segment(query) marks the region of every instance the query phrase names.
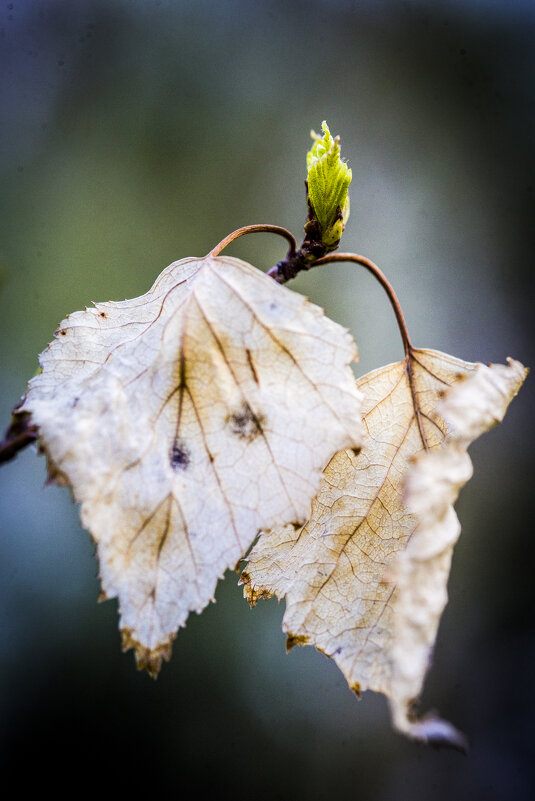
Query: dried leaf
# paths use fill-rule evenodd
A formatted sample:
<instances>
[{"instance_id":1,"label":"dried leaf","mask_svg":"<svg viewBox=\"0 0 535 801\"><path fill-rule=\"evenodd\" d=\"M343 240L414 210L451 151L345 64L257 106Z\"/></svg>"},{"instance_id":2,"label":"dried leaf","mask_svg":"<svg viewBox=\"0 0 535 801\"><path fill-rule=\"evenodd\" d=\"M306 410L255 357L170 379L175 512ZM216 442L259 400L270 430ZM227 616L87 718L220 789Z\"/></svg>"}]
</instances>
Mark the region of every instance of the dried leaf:
<instances>
[{"instance_id":1,"label":"dried leaf","mask_svg":"<svg viewBox=\"0 0 535 801\"><path fill-rule=\"evenodd\" d=\"M336 449L361 444L360 398L348 363L357 356L350 334L324 316L320 309L239 259L210 257L184 260L169 265L145 296L122 302L99 303L62 321L55 340L41 356L42 373L32 380L21 413L30 412L49 462L50 473L58 482L71 485L84 523L98 544L104 598L118 596L124 647L134 647L138 664L156 675L163 658L169 658L171 641L191 610L201 611L212 598L218 578L239 560L261 528L305 520L324 467Z\"/></svg>"},{"instance_id":2,"label":"dried leaf","mask_svg":"<svg viewBox=\"0 0 535 801\"><path fill-rule=\"evenodd\" d=\"M261 597L287 598L283 627L288 637L288 646L312 644L334 659L355 691L372 689L388 695L395 727L416 739L463 748L463 738L450 724L433 717L414 720L411 707L420 693L444 605L452 549L460 531L452 505L460 489L472 473L466 448L471 440L500 420L527 373L518 362L488 367L464 362L436 351L413 350L410 360L383 367L360 379L358 386L364 395L363 412L369 439L358 456L347 449L336 454L327 467L308 523L297 532L290 525L263 533L252 551L242 579L246 596L253 605Z\"/></svg>"}]
</instances>

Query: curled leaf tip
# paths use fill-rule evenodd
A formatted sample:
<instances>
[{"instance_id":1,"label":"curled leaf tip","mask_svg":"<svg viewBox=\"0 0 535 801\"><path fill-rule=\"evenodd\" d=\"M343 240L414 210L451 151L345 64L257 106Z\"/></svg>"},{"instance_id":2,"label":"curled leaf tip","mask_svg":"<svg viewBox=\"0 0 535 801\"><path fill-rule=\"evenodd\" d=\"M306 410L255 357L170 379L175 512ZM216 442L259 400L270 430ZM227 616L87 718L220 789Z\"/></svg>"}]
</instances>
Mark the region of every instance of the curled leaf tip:
<instances>
[{"instance_id":1,"label":"curled leaf tip","mask_svg":"<svg viewBox=\"0 0 535 801\"><path fill-rule=\"evenodd\" d=\"M307 155L307 188L311 219L307 225L311 222L318 226L322 244L331 251L337 247L349 216L350 208L348 189L352 178L352 171L340 157L340 136L333 137L326 122L322 122L323 137L311 130L311 136L314 142Z\"/></svg>"},{"instance_id":2,"label":"curled leaf tip","mask_svg":"<svg viewBox=\"0 0 535 801\"><path fill-rule=\"evenodd\" d=\"M450 723L432 715L426 717L409 725L409 727L402 729L406 734L417 742L430 745L436 748L447 748L455 750L466 755L469 751L469 745L468 740L464 734L458 730Z\"/></svg>"}]
</instances>

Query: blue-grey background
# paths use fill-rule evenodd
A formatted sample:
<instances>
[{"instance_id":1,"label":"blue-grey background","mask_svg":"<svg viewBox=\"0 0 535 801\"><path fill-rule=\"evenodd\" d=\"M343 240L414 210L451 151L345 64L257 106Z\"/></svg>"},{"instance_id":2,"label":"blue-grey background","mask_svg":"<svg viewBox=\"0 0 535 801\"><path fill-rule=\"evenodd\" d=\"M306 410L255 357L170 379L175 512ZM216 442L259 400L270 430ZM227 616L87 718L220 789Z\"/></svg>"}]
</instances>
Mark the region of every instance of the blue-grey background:
<instances>
[{"instance_id":1,"label":"blue-grey background","mask_svg":"<svg viewBox=\"0 0 535 801\"><path fill-rule=\"evenodd\" d=\"M303 179L309 129L327 119L353 169L352 214L342 245L377 260L398 291L416 345L441 349L470 360L503 361L509 354L533 365L532 331L535 65L535 3L521 0L318 0L296 1L14 0L0 6L0 229L1 422L3 427L60 319L94 300L122 299L144 293L164 266L181 257L203 254L235 227L260 222L282 224L300 235L305 213ZM97 605L98 585L92 546L66 490L45 486L45 462L29 449L0 471L0 719L3 785L14 779L25 790L117 792L270 799L454 799L520 801L532 797L534 686L531 386L530 379L503 423L471 448L476 472L457 505L464 532L455 554L450 592L422 708L434 707L468 733L473 745L469 757L417 747L391 732L384 698L367 693L359 704L333 663L309 648L285 652L280 622L284 608L272 600L249 611L232 573L218 588L216 604L191 617L157 683L135 671L132 655L120 653L115 601ZM338 264L301 277L292 284L352 330L360 346L360 374L403 355L392 314L380 289L364 271ZM261 234L235 243L228 251L266 269L284 255L284 241Z\"/></svg>"}]
</instances>

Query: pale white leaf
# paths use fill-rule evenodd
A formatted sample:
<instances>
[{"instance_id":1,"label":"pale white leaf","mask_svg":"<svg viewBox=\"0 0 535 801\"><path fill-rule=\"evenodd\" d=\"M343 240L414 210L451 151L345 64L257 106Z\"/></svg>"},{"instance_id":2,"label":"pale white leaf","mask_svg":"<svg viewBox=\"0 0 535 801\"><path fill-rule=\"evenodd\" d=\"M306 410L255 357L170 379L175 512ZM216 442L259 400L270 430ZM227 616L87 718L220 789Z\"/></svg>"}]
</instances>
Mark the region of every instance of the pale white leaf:
<instances>
[{"instance_id":1,"label":"pale white leaf","mask_svg":"<svg viewBox=\"0 0 535 801\"><path fill-rule=\"evenodd\" d=\"M208 256L177 261L164 270L147 295L127 301L102 303L73 314L61 323L55 339L41 357L42 373L32 380L21 413L30 412L49 460L49 471L58 481L72 486L75 499L81 503L81 519L97 542L104 596L118 596L125 647L135 647L138 664L156 674L178 628L183 625L190 610L200 612L213 597L218 578L239 560L261 528L305 521L325 464L339 447L361 445L360 399L349 364L357 355L350 333L325 317L320 309L239 259Z\"/></svg>"},{"instance_id":2,"label":"pale white leaf","mask_svg":"<svg viewBox=\"0 0 535 801\"><path fill-rule=\"evenodd\" d=\"M309 521L299 531L288 525L262 534L252 551L242 578L249 602L274 594L287 600L283 624L290 645L312 644L334 659L357 694L366 688L382 692L389 696L395 726L416 738L462 746L462 738L451 725L432 717L413 720L410 706L420 693L444 603L452 549L460 530L452 506L460 485L470 477L471 465L465 450L467 433L460 427L467 407L468 430L481 432L502 416L526 374L519 364L486 368L435 351L414 349L407 360L378 369L359 380L358 385L364 395L363 410L368 439L358 456L347 449L336 454L325 470ZM412 492L409 506L404 499L403 491L408 469L420 493ZM452 409L458 409L457 415L443 413L436 407L445 391ZM440 468L418 471L417 455ZM485 382L496 383L496 392L472 391L469 387L481 387ZM464 437L463 449L453 452L445 443ZM477 419L472 419L472 408L479 408ZM419 535L426 525L427 536Z\"/></svg>"},{"instance_id":3,"label":"pale white leaf","mask_svg":"<svg viewBox=\"0 0 535 801\"><path fill-rule=\"evenodd\" d=\"M459 536L461 527L453 507L460 490L472 475L472 465L466 449L472 441L502 420L509 404L522 385L527 372L518 361L509 360L508 365L479 365L467 379L458 382L446 392L437 406L437 411L448 427L448 435L441 450L419 453L410 465L405 478L404 498L407 509L415 516L416 526L406 550L398 554L391 567L389 579L396 584L398 601L394 621L394 634L391 652L394 666L390 704L395 725L415 739L437 741L439 726L449 727L450 743L462 745L462 737L451 725L432 716L417 721L411 713L412 701L419 695L430 658L441 614L447 601L447 584L454 546Z\"/></svg>"}]
</instances>

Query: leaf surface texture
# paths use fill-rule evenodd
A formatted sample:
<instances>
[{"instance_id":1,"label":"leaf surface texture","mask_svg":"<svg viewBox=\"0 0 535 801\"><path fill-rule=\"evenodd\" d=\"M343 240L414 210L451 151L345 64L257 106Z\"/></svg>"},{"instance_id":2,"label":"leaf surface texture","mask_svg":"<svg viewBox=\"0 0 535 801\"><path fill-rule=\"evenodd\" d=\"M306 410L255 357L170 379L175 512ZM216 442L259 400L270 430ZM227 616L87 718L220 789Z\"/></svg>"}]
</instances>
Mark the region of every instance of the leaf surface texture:
<instances>
[{"instance_id":1,"label":"leaf surface texture","mask_svg":"<svg viewBox=\"0 0 535 801\"><path fill-rule=\"evenodd\" d=\"M411 706L420 693L430 659L441 613L447 600L446 588L453 546L461 530L452 505L460 488L471 476L471 464L465 449L471 441L501 419L527 373L518 362L487 367L468 363L434 350L414 350L409 359L378 369L357 381L363 396L364 425L369 437L359 454L344 449L335 455L325 470L319 492L313 502L310 520L299 530L287 525L262 534L249 556L241 581L250 604L272 595L287 599L283 625L289 646L311 644L334 659L356 693L369 688L387 694L395 727L416 739L464 747L463 737L449 724L433 716L417 720Z\"/></svg>"},{"instance_id":2,"label":"leaf surface texture","mask_svg":"<svg viewBox=\"0 0 535 801\"><path fill-rule=\"evenodd\" d=\"M213 597L217 579L245 553L259 529L306 520L323 469L336 449L361 445L360 398L349 364L356 356L356 347L347 331L325 317L320 309L239 259L210 257L183 260L166 267L146 296L122 302L99 303L64 320L47 350L41 356L42 373L32 380L21 412L30 412L49 462L49 472L58 482L72 486L75 499L81 503L81 519L97 542L104 597L118 597L124 646L135 648L138 664L156 675L162 659L169 657L171 641L191 610L200 612Z\"/></svg>"}]
</instances>

